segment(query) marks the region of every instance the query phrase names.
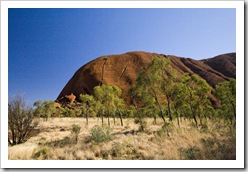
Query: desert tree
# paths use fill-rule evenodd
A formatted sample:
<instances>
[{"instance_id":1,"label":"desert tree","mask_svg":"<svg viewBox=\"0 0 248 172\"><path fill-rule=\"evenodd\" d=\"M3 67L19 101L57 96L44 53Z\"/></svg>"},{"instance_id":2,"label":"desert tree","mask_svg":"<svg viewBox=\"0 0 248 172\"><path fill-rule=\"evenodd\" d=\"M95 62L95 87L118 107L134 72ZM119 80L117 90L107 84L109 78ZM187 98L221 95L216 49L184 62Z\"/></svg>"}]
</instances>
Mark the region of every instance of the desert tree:
<instances>
[{"instance_id":1,"label":"desert tree","mask_svg":"<svg viewBox=\"0 0 248 172\"><path fill-rule=\"evenodd\" d=\"M72 135L74 135L75 141L75 143L78 143L78 136L80 132L81 128L79 125L75 124L73 124L71 130Z\"/></svg>"},{"instance_id":2,"label":"desert tree","mask_svg":"<svg viewBox=\"0 0 248 172\"><path fill-rule=\"evenodd\" d=\"M35 107L35 111L34 113L38 116L45 119L47 121L49 117L53 117L55 113L58 113L58 111L55 107L55 105L54 107L55 102L47 100L46 100L43 102L39 100L35 102L34 102L33 106Z\"/></svg>"},{"instance_id":3,"label":"desert tree","mask_svg":"<svg viewBox=\"0 0 248 172\"><path fill-rule=\"evenodd\" d=\"M122 93L122 91L119 87L115 86L107 85L101 85L103 86L98 86L94 87L93 92L93 94L96 100L97 101L101 104L100 107L100 111L102 118L102 125L103 123L103 115L105 115L106 113L108 120L108 125L110 125L110 116L113 115L115 122L115 115L118 109L119 106L119 109L121 105L123 100L120 97ZM120 117L122 121L121 114L120 116Z\"/></svg>"},{"instance_id":4,"label":"desert tree","mask_svg":"<svg viewBox=\"0 0 248 172\"><path fill-rule=\"evenodd\" d=\"M161 83L161 86L162 92L165 96L167 105L166 104L167 114L168 116L170 121L172 121L174 114L173 116L172 107L174 99L178 94L177 90L176 90L178 83L179 85L180 80L180 76L174 68L172 67L171 62L172 61L166 60L168 61L164 64L162 72L163 79Z\"/></svg>"},{"instance_id":5,"label":"desert tree","mask_svg":"<svg viewBox=\"0 0 248 172\"><path fill-rule=\"evenodd\" d=\"M8 106L8 143L11 145L19 144L24 142L31 136L31 132L37 127L38 123L38 119L36 118L32 109L27 106L23 96L17 94L14 98L9 101Z\"/></svg>"},{"instance_id":6,"label":"desert tree","mask_svg":"<svg viewBox=\"0 0 248 172\"><path fill-rule=\"evenodd\" d=\"M101 116L102 126L104 122L103 118L104 120L104 116L106 109L107 101L108 103L107 97L104 97L107 95L105 91L104 92L105 85L101 85L103 86L98 86L94 87L93 91L93 95L95 98L97 102L98 106L98 114ZM109 121L108 122L109 124Z\"/></svg>"},{"instance_id":7,"label":"desert tree","mask_svg":"<svg viewBox=\"0 0 248 172\"><path fill-rule=\"evenodd\" d=\"M92 95L84 94L80 94L80 99L82 107L81 106L82 110L82 114L84 114L86 119L86 123L88 126L88 122L89 112L95 109L96 102L93 96Z\"/></svg>"},{"instance_id":8,"label":"desert tree","mask_svg":"<svg viewBox=\"0 0 248 172\"><path fill-rule=\"evenodd\" d=\"M190 112L190 115L187 117L193 118L193 119L195 123L196 127L198 127L198 122L197 118L201 119L200 120L201 125L202 123L202 117L203 113L210 104L209 98L208 98L211 92L211 88L203 78L202 80L199 76L195 75L190 75L187 73L182 76L181 80L182 84L180 86L182 91L181 91L179 95L182 101L182 105L183 105L186 112Z\"/></svg>"},{"instance_id":9,"label":"desert tree","mask_svg":"<svg viewBox=\"0 0 248 172\"><path fill-rule=\"evenodd\" d=\"M219 112L222 118L227 119L229 119L232 125L234 119L234 125L236 121L236 81L235 79L231 79L228 81L222 82L216 85L216 90L215 95L219 98L221 102L221 106Z\"/></svg>"},{"instance_id":10,"label":"desert tree","mask_svg":"<svg viewBox=\"0 0 248 172\"><path fill-rule=\"evenodd\" d=\"M187 106L186 108L184 101L181 96L182 96L184 91L184 87L183 83L179 82L175 85L173 92L173 96L172 99L173 99L173 103L172 108L176 116L178 126L180 127L180 121L181 117L185 117L184 113L185 114L187 110Z\"/></svg>"},{"instance_id":11,"label":"desert tree","mask_svg":"<svg viewBox=\"0 0 248 172\"><path fill-rule=\"evenodd\" d=\"M76 110L68 108L69 107L65 107L62 111L63 112L61 112L63 117L75 117L76 115Z\"/></svg>"},{"instance_id":12,"label":"desert tree","mask_svg":"<svg viewBox=\"0 0 248 172\"><path fill-rule=\"evenodd\" d=\"M125 115L126 113L125 117L132 118L134 118L136 114L137 110L136 110L135 106L131 105L130 106L124 109Z\"/></svg>"},{"instance_id":13,"label":"desert tree","mask_svg":"<svg viewBox=\"0 0 248 172\"><path fill-rule=\"evenodd\" d=\"M177 74L173 69L171 66L171 61L166 57L154 57L154 58L147 68L141 70L141 71L138 77L137 76L135 87L131 88L129 92L131 96L137 99L143 103L143 106L147 106L147 105L152 103L152 105L155 104L159 110L159 115L165 123L164 113L163 109L166 109L163 107L167 107L166 110L168 116L170 121L172 121L171 102L172 104L172 90L174 89L174 85ZM154 108L154 105L149 107Z\"/></svg>"},{"instance_id":14,"label":"desert tree","mask_svg":"<svg viewBox=\"0 0 248 172\"><path fill-rule=\"evenodd\" d=\"M116 108L116 112L118 115L120 119L121 126L123 126L123 114L125 113L126 109L124 101L121 97L120 99L121 93L121 91L119 91L117 95L117 96L114 97L114 105Z\"/></svg>"}]
</instances>

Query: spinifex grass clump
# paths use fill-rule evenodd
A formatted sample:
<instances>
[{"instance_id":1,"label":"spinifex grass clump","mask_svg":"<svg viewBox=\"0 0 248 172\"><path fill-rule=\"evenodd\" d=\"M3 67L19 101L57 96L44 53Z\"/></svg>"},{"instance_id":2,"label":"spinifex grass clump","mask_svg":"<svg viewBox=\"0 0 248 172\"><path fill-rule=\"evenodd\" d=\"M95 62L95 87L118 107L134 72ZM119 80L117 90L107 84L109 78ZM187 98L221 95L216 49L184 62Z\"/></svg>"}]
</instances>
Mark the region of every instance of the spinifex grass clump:
<instances>
[{"instance_id":1,"label":"spinifex grass clump","mask_svg":"<svg viewBox=\"0 0 248 172\"><path fill-rule=\"evenodd\" d=\"M91 129L90 134L91 132L91 140L96 143L106 142L112 140L112 131L110 127L106 126L95 126Z\"/></svg>"},{"instance_id":2,"label":"spinifex grass clump","mask_svg":"<svg viewBox=\"0 0 248 172\"><path fill-rule=\"evenodd\" d=\"M50 148L48 147L42 147L38 150L34 151L32 158L37 159L48 159L48 154L50 150Z\"/></svg>"}]
</instances>

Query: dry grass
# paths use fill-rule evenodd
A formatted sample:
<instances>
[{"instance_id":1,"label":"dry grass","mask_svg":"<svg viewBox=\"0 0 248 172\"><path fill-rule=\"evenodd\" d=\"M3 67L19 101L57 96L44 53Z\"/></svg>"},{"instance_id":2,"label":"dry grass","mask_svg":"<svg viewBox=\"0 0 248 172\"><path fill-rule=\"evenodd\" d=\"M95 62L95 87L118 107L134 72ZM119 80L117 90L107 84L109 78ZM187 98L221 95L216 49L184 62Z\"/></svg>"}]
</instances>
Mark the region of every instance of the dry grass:
<instances>
[{"instance_id":1,"label":"dry grass","mask_svg":"<svg viewBox=\"0 0 248 172\"><path fill-rule=\"evenodd\" d=\"M69 160L88 160L111 159L150 159L154 160L187 159L236 159L236 140L235 131L230 130L234 128L232 128L209 121L208 128L204 130L200 128L198 129L193 126L191 121L183 121L180 129L174 121L174 127L171 128L168 133L162 130L162 121L158 121L158 125L154 125L152 119L146 119L148 128L145 132L138 132L139 125L134 123L132 119L124 119L124 126L120 126L120 122L117 120L115 126L112 118L111 120L112 140L99 143L94 142L91 138L91 129L97 125L101 126L101 121L95 118L90 118L88 127L84 118L54 118L47 121L41 121L38 128L41 132L31 138L27 142L20 145L9 147L9 159L51 159L60 160L64 159ZM71 128L72 124L80 125L81 129L78 143L73 142L73 136L71 132Z\"/></svg>"}]
</instances>

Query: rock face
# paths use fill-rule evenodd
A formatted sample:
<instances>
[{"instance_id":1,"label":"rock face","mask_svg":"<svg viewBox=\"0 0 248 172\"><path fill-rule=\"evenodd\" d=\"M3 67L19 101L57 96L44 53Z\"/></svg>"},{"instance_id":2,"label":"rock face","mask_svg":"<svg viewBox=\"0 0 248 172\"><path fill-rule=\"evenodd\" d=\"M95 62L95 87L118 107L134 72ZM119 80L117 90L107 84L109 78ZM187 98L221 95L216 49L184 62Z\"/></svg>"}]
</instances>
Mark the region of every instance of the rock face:
<instances>
[{"instance_id":1,"label":"rock face","mask_svg":"<svg viewBox=\"0 0 248 172\"><path fill-rule=\"evenodd\" d=\"M125 100L127 104L131 103L129 98L128 91L135 83L135 81L140 72L141 68L146 68L155 56L163 58L166 56L161 54L152 53L144 52L128 52L128 53L117 55L103 56L96 59L90 62L79 68L60 93L57 99L58 101L62 100L67 95L73 94L76 96L76 100L78 100L81 93L85 94L92 94L94 87L103 84L114 85L119 87L123 90L122 96ZM210 86L214 87L218 83L226 80L229 78L236 78L236 53L230 53L217 56L212 58L201 60L195 60L188 58L179 57L168 55L167 56L171 59L173 68L175 68L179 73L183 73L187 72L191 74L197 74L208 82Z\"/></svg>"}]
</instances>

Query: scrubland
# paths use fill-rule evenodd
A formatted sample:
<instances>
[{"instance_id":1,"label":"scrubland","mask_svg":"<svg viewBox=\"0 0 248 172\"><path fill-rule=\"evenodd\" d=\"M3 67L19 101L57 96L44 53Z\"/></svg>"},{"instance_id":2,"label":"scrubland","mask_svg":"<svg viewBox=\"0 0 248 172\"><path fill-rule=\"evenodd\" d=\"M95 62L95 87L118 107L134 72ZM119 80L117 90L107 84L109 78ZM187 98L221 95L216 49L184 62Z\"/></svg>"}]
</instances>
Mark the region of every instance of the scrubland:
<instances>
[{"instance_id":1,"label":"scrubland","mask_svg":"<svg viewBox=\"0 0 248 172\"><path fill-rule=\"evenodd\" d=\"M225 125L223 121L216 122L209 120L208 125L196 128L191 120L182 120L180 128L175 121L168 127L163 127L163 121L157 120L157 125L154 124L152 119L146 118L146 128L141 132L139 124L135 124L133 118L124 119L124 127L117 120L115 126L112 118L110 127L106 126L102 127L101 120L97 118L89 118L89 123L87 126L84 118L51 118L46 121L41 119L39 125L33 132L33 136L28 139L25 143L13 146L9 146L8 153L10 160L187 160L201 159L206 160L223 160L236 159L236 135L235 127L229 125ZM75 124L81 127L77 142L75 139L75 133L72 132L72 125Z\"/></svg>"}]
</instances>

